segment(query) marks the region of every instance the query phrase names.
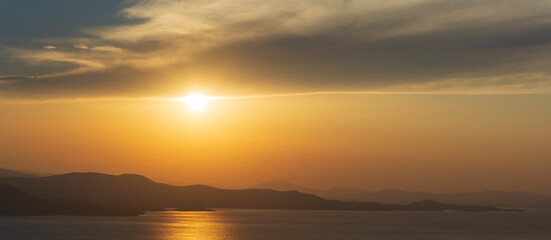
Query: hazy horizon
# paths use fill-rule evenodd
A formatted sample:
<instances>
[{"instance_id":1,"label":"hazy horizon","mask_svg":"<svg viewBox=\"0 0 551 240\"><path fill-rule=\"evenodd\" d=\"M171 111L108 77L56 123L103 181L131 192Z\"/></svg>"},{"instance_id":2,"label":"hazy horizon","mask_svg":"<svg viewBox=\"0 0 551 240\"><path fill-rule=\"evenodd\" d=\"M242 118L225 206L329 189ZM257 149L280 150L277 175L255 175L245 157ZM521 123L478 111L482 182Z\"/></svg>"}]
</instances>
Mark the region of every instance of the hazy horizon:
<instances>
[{"instance_id":1,"label":"hazy horizon","mask_svg":"<svg viewBox=\"0 0 551 240\"><path fill-rule=\"evenodd\" d=\"M256 182L239 186L226 185L214 183L215 184L207 184L200 182L182 182L172 181L162 178L152 178L146 175L129 172L105 172L83 171L50 172L47 173L34 171L26 169L12 169L1 167L0 168L1 169L9 170L32 175L32 177L44 177L75 173L94 173L111 175L115 176L129 174L134 174L143 176L155 182L178 186L204 185L224 189L241 189L256 188L260 185L275 183L280 183L284 185L295 186L320 191L328 190L336 188L348 188L372 192L387 190L396 190L408 192L422 192L439 194L456 193L474 193L491 191L502 192L529 192L539 194L550 195L549 193L520 190L510 190L490 189L475 191L466 191L460 192L456 191L448 192L426 191L416 191L389 187L387 188L382 188L366 189L361 187L357 187L341 185L325 185L316 187L303 184L282 179L271 179L259 182ZM262 187L266 189L273 189L277 190L277 188L267 187ZM292 190L296 190L293 187Z\"/></svg>"}]
</instances>

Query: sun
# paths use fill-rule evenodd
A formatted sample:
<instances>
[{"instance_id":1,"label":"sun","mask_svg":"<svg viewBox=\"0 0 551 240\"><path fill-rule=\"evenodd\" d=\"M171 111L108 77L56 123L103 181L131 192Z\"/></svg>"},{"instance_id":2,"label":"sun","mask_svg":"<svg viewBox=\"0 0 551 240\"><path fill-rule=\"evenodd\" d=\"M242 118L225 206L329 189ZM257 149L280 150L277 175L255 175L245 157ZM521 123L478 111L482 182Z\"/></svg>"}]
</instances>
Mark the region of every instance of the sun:
<instances>
[{"instance_id":1,"label":"sun","mask_svg":"<svg viewBox=\"0 0 551 240\"><path fill-rule=\"evenodd\" d=\"M210 99L209 97L203 94L197 93L193 94L191 94L181 99L187 104L188 109L192 111L196 112L204 110L207 104L207 103Z\"/></svg>"}]
</instances>

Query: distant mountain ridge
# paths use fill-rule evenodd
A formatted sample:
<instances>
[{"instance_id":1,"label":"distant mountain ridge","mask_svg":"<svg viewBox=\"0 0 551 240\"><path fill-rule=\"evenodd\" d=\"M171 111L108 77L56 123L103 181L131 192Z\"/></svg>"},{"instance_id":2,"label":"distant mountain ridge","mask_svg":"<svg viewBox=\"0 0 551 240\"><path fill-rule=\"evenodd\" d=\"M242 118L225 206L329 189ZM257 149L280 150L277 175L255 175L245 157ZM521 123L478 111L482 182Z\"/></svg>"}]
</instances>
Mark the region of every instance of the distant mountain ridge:
<instances>
[{"instance_id":1,"label":"distant mountain ridge","mask_svg":"<svg viewBox=\"0 0 551 240\"><path fill-rule=\"evenodd\" d=\"M251 189L270 189L280 191L298 191L300 192L314 194L319 193L320 190L312 188L301 186L302 185L293 184L283 180L273 180L275 181L270 181L249 187Z\"/></svg>"},{"instance_id":2,"label":"distant mountain ridge","mask_svg":"<svg viewBox=\"0 0 551 240\"><path fill-rule=\"evenodd\" d=\"M487 205L501 207L534 208L547 208L551 207L551 195L538 194L520 191L509 192L499 191L488 191L469 193L452 193L440 194L425 192L410 192L393 189L388 189L377 191L369 191L355 188L337 187L321 190L302 186L279 180L261 183L248 188L254 189L271 189L281 191L290 191L294 190L312 194L328 199L333 199L342 201L377 202L381 202L395 204L403 204L430 199L436 201L454 204L479 205Z\"/></svg>"},{"instance_id":3,"label":"distant mountain ridge","mask_svg":"<svg viewBox=\"0 0 551 240\"><path fill-rule=\"evenodd\" d=\"M0 168L0 177L36 177L40 176L39 174L27 172L11 170L10 169Z\"/></svg>"},{"instance_id":4,"label":"distant mountain ridge","mask_svg":"<svg viewBox=\"0 0 551 240\"><path fill-rule=\"evenodd\" d=\"M384 204L373 202L346 202L335 200L329 200L310 194L293 191L280 191L265 189L252 189L230 190L215 188L203 185L175 186L155 182L143 176L134 174L112 175L97 173L69 173L54 176L29 178L19 177L0 178L0 184L8 185L35 196L51 201L62 198L68 198L103 205L110 203L117 203L118 205L137 206L142 210L156 210L174 207L181 209L221 208L268 209L313 210L348 210L381 211L401 210L416 211L439 211L446 210L469 211L503 211L504 209L481 206L462 206L426 201L422 204L420 203L404 205L392 204Z\"/></svg>"}]
</instances>

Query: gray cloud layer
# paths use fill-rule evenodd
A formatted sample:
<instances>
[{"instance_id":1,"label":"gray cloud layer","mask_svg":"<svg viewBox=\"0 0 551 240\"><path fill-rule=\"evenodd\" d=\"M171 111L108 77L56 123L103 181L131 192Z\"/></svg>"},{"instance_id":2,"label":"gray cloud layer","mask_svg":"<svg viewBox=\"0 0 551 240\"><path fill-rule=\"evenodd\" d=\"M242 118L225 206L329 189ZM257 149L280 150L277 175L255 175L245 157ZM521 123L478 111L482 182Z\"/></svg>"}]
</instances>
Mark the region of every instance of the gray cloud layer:
<instances>
[{"instance_id":1,"label":"gray cloud layer","mask_svg":"<svg viewBox=\"0 0 551 240\"><path fill-rule=\"evenodd\" d=\"M283 0L277 1L243 0L239 1L191 0L186 1L164 0L129 1L109 6L111 10L120 7L112 21L95 24L90 20L80 28L80 34L21 36L26 44L12 44L8 41L0 41L3 46L1 61L10 68L0 68L0 75L25 75L33 79L3 81L0 87L0 96L22 98L121 96L175 93L173 89L193 85L202 85L217 88L225 87L271 89L290 91L347 90L489 93L551 93L551 1L477 0L447 1L429 0L401 1L396 0L352 1L298 1Z\"/></svg>"}]
</instances>

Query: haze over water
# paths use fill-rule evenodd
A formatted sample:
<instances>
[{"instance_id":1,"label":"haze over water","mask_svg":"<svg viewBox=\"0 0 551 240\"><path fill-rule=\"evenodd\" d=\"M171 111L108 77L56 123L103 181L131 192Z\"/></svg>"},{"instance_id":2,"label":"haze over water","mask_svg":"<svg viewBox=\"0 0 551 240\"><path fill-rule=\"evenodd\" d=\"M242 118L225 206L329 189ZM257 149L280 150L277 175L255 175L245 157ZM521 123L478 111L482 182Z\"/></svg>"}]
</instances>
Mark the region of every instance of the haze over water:
<instances>
[{"instance_id":1,"label":"haze over water","mask_svg":"<svg viewBox=\"0 0 551 240\"><path fill-rule=\"evenodd\" d=\"M31 217L0 217L0 240L53 240L86 239L134 240L147 239L170 240L182 239L187 240L216 240L220 239L237 240L274 240L278 239L317 240L340 239L363 239L456 240L460 239L493 240L517 240L521 239L540 240L551 240L551 209L537 209L524 212L378 212L258 210L223 209L213 212L150 212L140 217L81 217L59 216Z\"/></svg>"}]
</instances>

